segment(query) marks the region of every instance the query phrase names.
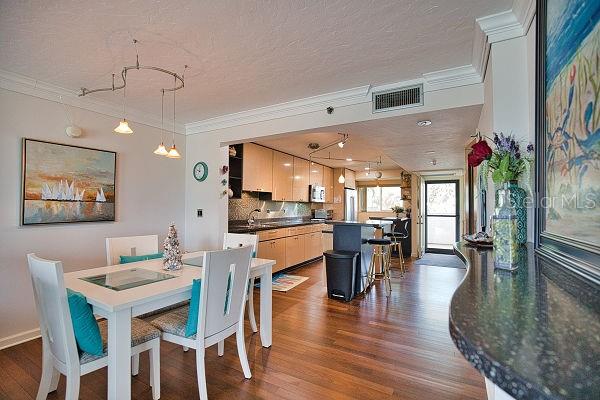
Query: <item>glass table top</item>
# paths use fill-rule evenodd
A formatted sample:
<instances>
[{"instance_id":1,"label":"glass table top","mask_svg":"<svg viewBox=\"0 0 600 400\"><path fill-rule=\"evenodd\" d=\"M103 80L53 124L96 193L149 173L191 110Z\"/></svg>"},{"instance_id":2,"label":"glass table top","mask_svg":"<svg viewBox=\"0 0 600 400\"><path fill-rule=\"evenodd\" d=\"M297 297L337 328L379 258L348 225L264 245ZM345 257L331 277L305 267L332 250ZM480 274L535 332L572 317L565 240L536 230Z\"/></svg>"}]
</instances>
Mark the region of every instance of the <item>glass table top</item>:
<instances>
[{"instance_id":1,"label":"glass table top","mask_svg":"<svg viewBox=\"0 0 600 400\"><path fill-rule=\"evenodd\" d=\"M114 290L119 291L145 285L173 278L176 276L159 272L138 268L130 269L93 276L80 278L85 281Z\"/></svg>"},{"instance_id":2,"label":"glass table top","mask_svg":"<svg viewBox=\"0 0 600 400\"><path fill-rule=\"evenodd\" d=\"M191 258L183 260L183 264L197 267L202 267L203 265L203 257L193 257L195 258Z\"/></svg>"}]
</instances>

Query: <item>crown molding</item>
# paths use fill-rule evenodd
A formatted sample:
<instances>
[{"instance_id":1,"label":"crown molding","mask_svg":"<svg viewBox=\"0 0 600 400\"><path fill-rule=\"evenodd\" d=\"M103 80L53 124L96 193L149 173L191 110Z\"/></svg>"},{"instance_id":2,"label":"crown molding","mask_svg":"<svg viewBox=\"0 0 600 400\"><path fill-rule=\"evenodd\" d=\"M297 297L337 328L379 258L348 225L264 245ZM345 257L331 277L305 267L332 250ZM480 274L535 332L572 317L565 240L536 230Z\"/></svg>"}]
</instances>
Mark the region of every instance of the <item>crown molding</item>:
<instances>
[{"instance_id":1,"label":"crown molding","mask_svg":"<svg viewBox=\"0 0 600 400\"><path fill-rule=\"evenodd\" d=\"M515 15L517 19L523 27L523 34L526 35L530 28L533 20L536 14L536 0L514 0L512 10Z\"/></svg>"},{"instance_id":2,"label":"crown molding","mask_svg":"<svg viewBox=\"0 0 600 400\"><path fill-rule=\"evenodd\" d=\"M186 134L194 134L206 132L275 119L308 113L322 110L323 112L328 106L337 107L364 103L372 100L368 96L371 86L366 85L355 88L338 91L291 101L221 116L200 121L186 124Z\"/></svg>"},{"instance_id":3,"label":"crown molding","mask_svg":"<svg viewBox=\"0 0 600 400\"><path fill-rule=\"evenodd\" d=\"M0 69L0 88L19 93L83 109L101 114L118 119L122 118L122 111L121 107L109 102L97 99L91 96L79 97L78 92L11 72ZM127 113L127 120L160 129L161 125L160 119L152 114L133 109L129 109ZM176 133L185 134L185 126L182 124L176 124ZM165 120L165 126L172 124L172 120Z\"/></svg>"},{"instance_id":4,"label":"crown molding","mask_svg":"<svg viewBox=\"0 0 600 400\"><path fill-rule=\"evenodd\" d=\"M440 90L456 87L481 83L482 79L480 74L473 65L467 65L423 74L425 92Z\"/></svg>"}]
</instances>

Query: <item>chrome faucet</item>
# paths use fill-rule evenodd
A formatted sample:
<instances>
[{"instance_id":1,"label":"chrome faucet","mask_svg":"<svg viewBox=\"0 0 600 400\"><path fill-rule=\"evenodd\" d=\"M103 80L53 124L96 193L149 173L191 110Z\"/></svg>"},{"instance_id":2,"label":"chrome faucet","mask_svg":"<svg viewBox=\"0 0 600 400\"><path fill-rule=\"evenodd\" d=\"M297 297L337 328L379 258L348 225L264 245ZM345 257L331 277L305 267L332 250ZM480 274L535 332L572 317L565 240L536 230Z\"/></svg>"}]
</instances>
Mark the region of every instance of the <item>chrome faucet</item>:
<instances>
[{"instance_id":1,"label":"chrome faucet","mask_svg":"<svg viewBox=\"0 0 600 400\"><path fill-rule=\"evenodd\" d=\"M255 219L253 215L253 213L257 212L261 212L261 210L259 209L254 209L249 213L248 220L248 225L254 225L255 221Z\"/></svg>"}]
</instances>

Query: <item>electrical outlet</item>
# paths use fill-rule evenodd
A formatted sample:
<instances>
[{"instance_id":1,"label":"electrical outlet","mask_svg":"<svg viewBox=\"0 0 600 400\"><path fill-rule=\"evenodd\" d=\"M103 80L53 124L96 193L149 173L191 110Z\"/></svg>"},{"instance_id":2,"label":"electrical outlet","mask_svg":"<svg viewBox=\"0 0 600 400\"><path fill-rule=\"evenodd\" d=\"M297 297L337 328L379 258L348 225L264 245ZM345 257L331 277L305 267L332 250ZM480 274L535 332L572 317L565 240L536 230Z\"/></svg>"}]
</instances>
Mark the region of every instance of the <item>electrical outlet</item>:
<instances>
[{"instance_id":1,"label":"electrical outlet","mask_svg":"<svg viewBox=\"0 0 600 400\"><path fill-rule=\"evenodd\" d=\"M203 209L197 209L197 216L198 218L203 217Z\"/></svg>"}]
</instances>

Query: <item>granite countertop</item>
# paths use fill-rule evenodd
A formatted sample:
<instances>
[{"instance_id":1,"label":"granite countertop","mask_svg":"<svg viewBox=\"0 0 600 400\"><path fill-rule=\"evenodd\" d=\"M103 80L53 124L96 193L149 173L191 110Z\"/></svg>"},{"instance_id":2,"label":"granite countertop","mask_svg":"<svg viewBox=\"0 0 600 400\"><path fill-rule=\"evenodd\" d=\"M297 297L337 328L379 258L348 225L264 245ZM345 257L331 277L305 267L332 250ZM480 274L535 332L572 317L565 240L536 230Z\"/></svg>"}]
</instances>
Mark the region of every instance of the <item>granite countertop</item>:
<instances>
[{"instance_id":1,"label":"granite countertop","mask_svg":"<svg viewBox=\"0 0 600 400\"><path fill-rule=\"evenodd\" d=\"M229 225L228 230L229 233L250 233L260 231L289 227L308 225L319 224L325 223L325 220L304 219L280 219L282 220L264 221L258 221L253 225L251 226L246 223L234 223Z\"/></svg>"},{"instance_id":2,"label":"granite countertop","mask_svg":"<svg viewBox=\"0 0 600 400\"><path fill-rule=\"evenodd\" d=\"M600 287L551 262L535 256L532 246L522 247L520 265L515 272L494 269L493 250L477 250L460 241L455 246L455 253L468 265L466 276L455 292L451 301L449 327L453 341L468 361L496 385L516 399L600 399Z\"/></svg>"},{"instance_id":3,"label":"granite countertop","mask_svg":"<svg viewBox=\"0 0 600 400\"><path fill-rule=\"evenodd\" d=\"M392 225L393 223L392 221L378 220L367 220L363 222L354 221L334 220L328 220L324 223L331 225L347 225L370 226L377 228L386 225Z\"/></svg>"}]
</instances>

